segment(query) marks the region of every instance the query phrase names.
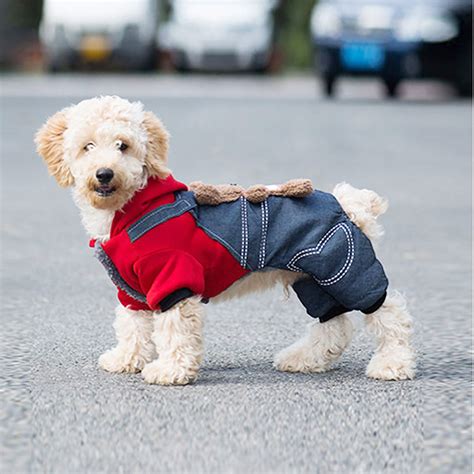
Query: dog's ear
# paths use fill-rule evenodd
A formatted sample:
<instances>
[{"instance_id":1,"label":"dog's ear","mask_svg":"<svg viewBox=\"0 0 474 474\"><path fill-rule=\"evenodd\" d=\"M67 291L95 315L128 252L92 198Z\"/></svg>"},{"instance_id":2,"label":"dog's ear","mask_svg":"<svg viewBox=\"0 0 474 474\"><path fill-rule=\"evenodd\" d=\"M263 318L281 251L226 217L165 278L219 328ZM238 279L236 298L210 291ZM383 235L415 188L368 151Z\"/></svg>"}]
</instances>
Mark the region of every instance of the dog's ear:
<instances>
[{"instance_id":1,"label":"dog's ear","mask_svg":"<svg viewBox=\"0 0 474 474\"><path fill-rule=\"evenodd\" d=\"M38 153L46 163L49 172L57 181L60 186L65 187L71 186L74 182L73 177L67 165L64 161L64 132L67 127L66 115L64 110L58 112L47 120L47 121L38 131L35 138Z\"/></svg>"},{"instance_id":2,"label":"dog's ear","mask_svg":"<svg viewBox=\"0 0 474 474\"><path fill-rule=\"evenodd\" d=\"M150 176L163 179L170 175L171 172L166 165L168 152L169 134L159 119L152 112L145 112L144 115L143 125L147 132L147 141L145 162Z\"/></svg>"}]
</instances>

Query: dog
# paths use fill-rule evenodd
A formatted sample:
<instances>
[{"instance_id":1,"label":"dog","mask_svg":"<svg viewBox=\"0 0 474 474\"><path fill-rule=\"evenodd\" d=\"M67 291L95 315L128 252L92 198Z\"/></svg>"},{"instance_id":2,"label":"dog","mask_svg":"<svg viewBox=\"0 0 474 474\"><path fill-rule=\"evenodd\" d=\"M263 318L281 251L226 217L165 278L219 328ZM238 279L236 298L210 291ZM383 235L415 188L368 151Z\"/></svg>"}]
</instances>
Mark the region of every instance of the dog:
<instances>
[{"instance_id":1,"label":"dog","mask_svg":"<svg viewBox=\"0 0 474 474\"><path fill-rule=\"evenodd\" d=\"M387 210L387 202L373 191L357 189L346 183L337 184L332 194L316 191L305 197L268 196L261 203L251 203L243 195L230 202L204 206L196 202L196 196L185 185L174 179L167 165L169 135L161 121L138 102L131 102L115 96L104 96L86 100L57 112L38 131L35 139L38 153L44 160L50 173L62 187L72 187L73 197L97 255L118 288L119 304L114 325L118 345L100 356L98 365L106 371L120 373L141 373L146 383L166 385L183 385L196 381L203 356L204 300L220 301L263 290L280 283L287 289L292 286L309 314L315 318L304 337L275 356L275 368L281 371L308 373L324 372L330 369L350 343L353 329L347 313L355 309L365 312L366 327L376 340L376 350L365 371L368 377L384 380L406 380L415 377L415 355L411 344L412 320L403 296L397 292L386 293L388 282L370 243L376 241L384 232L377 218Z\"/></svg>"}]
</instances>

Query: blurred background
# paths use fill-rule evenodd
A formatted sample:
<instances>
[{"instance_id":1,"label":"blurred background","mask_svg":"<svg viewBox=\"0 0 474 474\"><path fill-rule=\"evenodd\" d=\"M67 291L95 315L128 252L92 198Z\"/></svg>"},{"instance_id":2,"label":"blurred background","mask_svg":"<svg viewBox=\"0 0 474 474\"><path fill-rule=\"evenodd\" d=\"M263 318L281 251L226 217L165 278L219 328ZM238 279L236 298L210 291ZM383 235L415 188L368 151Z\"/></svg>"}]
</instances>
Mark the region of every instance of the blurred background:
<instances>
[{"instance_id":1,"label":"blurred background","mask_svg":"<svg viewBox=\"0 0 474 474\"><path fill-rule=\"evenodd\" d=\"M31 72L120 71L156 74L173 71L180 73L248 73L271 74L286 72L313 72L320 77L320 91L329 96L335 95L337 82L342 76L374 77L382 83L385 96L397 96L401 81L416 79L433 79L449 85L453 94L472 96L472 4L470 0L297 0L3 0L0 5L0 29L1 35L0 64L3 70L17 70Z\"/></svg>"}]
</instances>

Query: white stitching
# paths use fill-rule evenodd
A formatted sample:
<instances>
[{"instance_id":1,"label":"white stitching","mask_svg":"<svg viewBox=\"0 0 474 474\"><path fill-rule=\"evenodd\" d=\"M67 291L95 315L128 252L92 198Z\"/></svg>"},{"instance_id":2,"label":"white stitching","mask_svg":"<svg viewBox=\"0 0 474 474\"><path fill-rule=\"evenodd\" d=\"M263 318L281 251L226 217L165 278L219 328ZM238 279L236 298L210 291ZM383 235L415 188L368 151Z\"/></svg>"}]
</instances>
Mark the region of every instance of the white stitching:
<instances>
[{"instance_id":1,"label":"white stitching","mask_svg":"<svg viewBox=\"0 0 474 474\"><path fill-rule=\"evenodd\" d=\"M261 202L261 231L262 235L261 238L261 242L259 254L258 268L260 269L264 267L266 258L266 243L268 224L268 207L267 200Z\"/></svg>"},{"instance_id":2,"label":"white stitching","mask_svg":"<svg viewBox=\"0 0 474 474\"><path fill-rule=\"evenodd\" d=\"M245 245L244 254L243 265L242 265L245 269L247 262L248 254L249 234L248 223L247 206L247 202L245 198L243 197L244 220L245 228Z\"/></svg>"},{"instance_id":3,"label":"white stitching","mask_svg":"<svg viewBox=\"0 0 474 474\"><path fill-rule=\"evenodd\" d=\"M241 219L242 223L241 242L241 254L240 265L245 268L246 268L248 252L248 244L249 236L248 227L247 204L246 200L243 196L240 198L241 204Z\"/></svg>"},{"instance_id":4,"label":"white stitching","mask_svg":"<svg viewBox=\"0 0 474 474\"><path fill-rule=\"evenodd\" d=\"M290 261L288 265L292 266L296 261L300 259L302 254L312 251L316 251L318 253L323 249L326 244L330 239L344 223L339 223L330 229L320 240L316 247L307 248L297 253Z\"/></svg>"},{"instance_id":5,"label":"white stitching","mask_svg":"<svg viewBox=\"0 0 474 474\"><path fill-rule=\"evenodd\" d=\"M245 198L241 197L240 196L241 210L241 245L240 260L240 264L243 268L244 264L243 262L244 256L244 250L245 246L244 233L245 233L244 228L245 223L244 222L243 200Z\"/></svg>"},{"instance_id":6,"label":"white stitching","mask_svg":"<svg viewBox=\"0 0 474 474\"><path fill-rule=\"evenodd\" d=\"M320 254L324 247L330 239L338 230L342 228L344 230L348 244L348 258L349 254L353 249L350 245L349 238L352 242L352 237L347 225L343 223L339 223L332 228L323 236L319 242L316 247L305 249L297 253L291 260L287 265L287 266L295 271L303 271L295 265L298 260L307 256L312 255ZM330 279L337 277L335 276Z\"/></svg>"},{"instance_id":7,"label":"white stitching","mask_svg":"<svg viewBox=\"0 0 474 474\"><path fill-rule=\"evenodd\" d=\"M322 280L318 280L318 283L323 286L328 286L336 283L342 279L347 273L352 264L354 257L354 244L353 240L352 235L345 225L341 227L345 234L348 242L348 253L346 261L340 271L330 278Z\"/></svg>"},{"instance_id":8,"label":"white stitching","mask_svg":"<svg viewBox=\"0 0 474 474\"><path fill-rule=\"evenodd\" d=\"M336 283L342 279L348 272L353 262L355 252L353 239L349 227L344 223L339 223L330 229L321 239L315 247L305 249L297 253L286 266L291 270L299 272L303 272L303 270L296 266L297 261L305 257L312 255L320 254L325 246L335 233L341 228L344 232L348 246L346 261L342 267L336 274L329 278L322 280L315 279L321 286L328 286Z\"/></svg>"},{"instance_id":9,"label":"white stitching","mask_svg":"<svg viewBox=\"0 0 474 474\"><path fill-rule=\"evenodd\" d=\"M261 205L261 238L260 247L259 251L258 264L257 268L259 269L262 268L262 262L261 264L262 258L262 245L263 241L264 225L264 202L261 202L260 207Z\"/></svg>"},{"instance_id":10,"label":"white stitching","mask_svg":"<svg viewBox=\"0 0 474 474\"><path fill-rule=\"evenodd\" d=\"M263 246L263 266L265 265L266 257L266 247L268 230L269 218L268 204L268 200L264 200L265 206L265 228Z\"/></svg>"}]
</instances>

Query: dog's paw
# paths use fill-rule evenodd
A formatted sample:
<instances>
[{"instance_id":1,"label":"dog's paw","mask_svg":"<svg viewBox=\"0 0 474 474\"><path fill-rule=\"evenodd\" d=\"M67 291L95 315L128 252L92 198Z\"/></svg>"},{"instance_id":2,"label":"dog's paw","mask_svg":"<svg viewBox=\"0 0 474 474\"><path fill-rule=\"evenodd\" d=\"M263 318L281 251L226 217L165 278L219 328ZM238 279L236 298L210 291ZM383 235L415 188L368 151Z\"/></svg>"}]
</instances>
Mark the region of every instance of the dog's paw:
<instances>
[{"instance_id":1,"label":"dog's paw","mask_svg":"<svg viewBox=\"0 0 474 474\"><path fill-rule=\"evenodd\" d=\"M390 352L376 353L372 358L367 367L366 374L368 377L381 380L394 381L406 380L415 378L415 360L412 348L402 347L394 351Z\"/></svg>"},{"instance_id":2,"label":"dog's paw","mask_svg":"<svg viewBox=\"0 0 474 474\"><path fill-rule=\"evenodd\" d=\"M143 357L131 357L129 353L117 347L107 351L99 357L98 361L99 367L109 372L118 373L136 373L141 371L147 362Z\"/></svg>"},{"instance_id":3,"label":"dog's paw","mask_svg":"<svg viewBox=\"0 0 474 474\"><path fill-rule=\"evenodd\" d=\"M160 359L159 359L147 364L142 371L142 375L145 381L150 384L169 385L184 385L192 383L196 380L198 374L197 370L195 370L181 366L173 360L167 359Z\"/></svg>"},{"instance_id":4,"label":"dog's paw","mask_svg":"<svg viewBox=\"0 0 474 474\"><path fill-rule=\"evenodd\" d=\"M314 373L321 373L329 370L331 361L323 357L319 359L314 357L314 353L303 345L297 343L284 349L275 356L274 365L277 370L287 372Z\"/></svg>"}]
</instances>

